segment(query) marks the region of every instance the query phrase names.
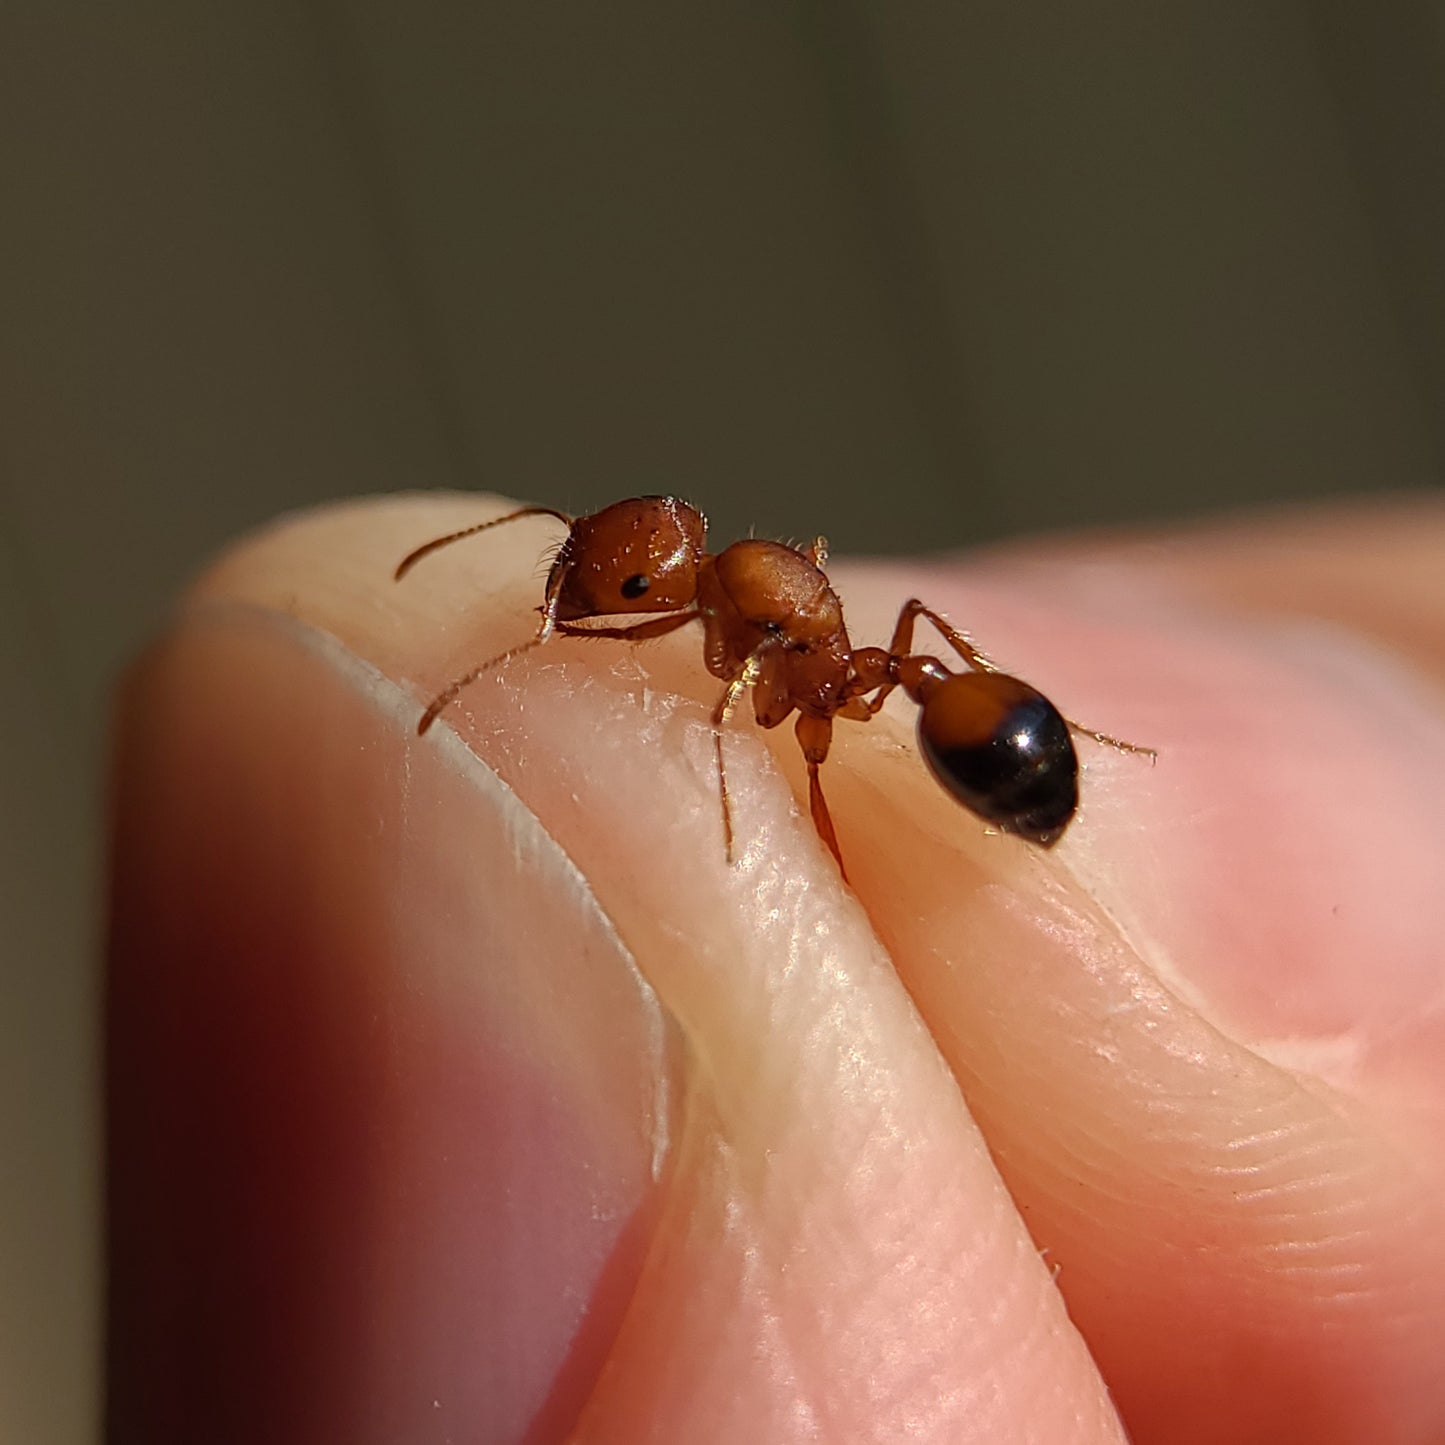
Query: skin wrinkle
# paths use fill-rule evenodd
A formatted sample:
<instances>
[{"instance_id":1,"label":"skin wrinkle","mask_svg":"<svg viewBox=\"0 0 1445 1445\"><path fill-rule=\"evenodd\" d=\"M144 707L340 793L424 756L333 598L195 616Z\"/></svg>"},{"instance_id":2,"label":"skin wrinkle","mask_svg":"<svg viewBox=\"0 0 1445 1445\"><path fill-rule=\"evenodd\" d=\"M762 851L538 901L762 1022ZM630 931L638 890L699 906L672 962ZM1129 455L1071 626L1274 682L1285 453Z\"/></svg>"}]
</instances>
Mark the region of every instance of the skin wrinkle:
<instances>
[{"instance_id":1,"label":"skin wrinkle","mask_svg":"<svg viewBox=\"0 0 1445 1445\"><path fill-rule=\"evenodd\" d=\"M791 1241L782 1230L776 1230L777 1244L767 1247L768 1231L764 1230L759 1244L757 1230L746 1230L750 1242L741 1253L744 1267L740 1293L761 1302L759 1311L770 1346L770 1366L776 1378L787 1381L790 1389L780 1393L791 1396L790 1413L796 1419L801 1419L812 1438L826 1438L825 1427L831 1434L832 1417L826 1407L827 1391L816 1379L807 1379L814 1373L807 1365L810 1353L805 1341L802 1320L791 1322L788 1311L778 1305L771 1281L784 1278ZM739 1215L749 1197L745 1190L730 1196ZM735 1161L737 1152L729 1148L726 1153ZM738 1171L735 1164L727 1172L734 1177ZM765 1205L756 1212L767 1215Z\"/></svg>"},{"instance_id":2,"label":"skin wrinkle","mask_svg":"<svg viewBox=\"0 0 1445 1445\"><path fill-rule=\"evenodd\" d=\"M1195 1167L1208 1184L1271 1173L1276 1179L1250 1190L1233 1189L1208 1212L1223 1220L1231 1219L1235 1206L1242 1203L1278 1204L1256 1212L1256 1222L1266 1225L1272 1214L1280 1231L1308 1218L1316 1230L1329 1220L1329 1230L1294 1252L1309 1255L1307 1264L1298 1259L1286 1272L1298 1289L1343 1303L1340 1290L1326 1284L1343 1263L1347 1268L1352 1242L1370 1237L1369 1224L1350 1227L1344 1221L1352 1214L1374 1212L1362 1194L1373 1182L1362 1161L1324 1134L1323 1120L1297 1118L1255 1133L1276 1142L1285 1137L1303 1140L1296 1151L1279 1150L1245 1166L1205 1160ZM1035 1164L1046 1159L1054 1173L1067 1174L1070 1160L1084 1177L1089 1177L1095 1195L1110 1198L1107 1136L1098 1131L1082 1134L1075 1120L1072 1139L1056 1132L1034 1150ZM1169 1117L1181 1120L1178 1139L1183 1143L1197 1138L1197 1119L1191 1124L1187 1106L1216 1093L1211 1085L1181 1094L1171 1102L1153 1101ZM1321 1167L1302 1177L1291 1177L1291 1164L1314 1153L1336 1166L1328 1170ZM1278 1075L1275 1108L1292 1110L1297 1083ZM1169 1051L1194 1063L1216 1056L1218 1050L1203 1048L1179 1050L1176 1046ZM1321 1209L1320 1189L1335 1191L1358 1181L1359 1187ZM1378 1296L1385 1287L1380 1283L1350 1292L1364 1301ZM1178 1164L1172 1155L1168 1167L1155 1173L1158 1183L1177 1176ZM1226 1137L1223 1148L1237 1154L1243 1141ZM1167 1223L1171 1210L1162 1202L1157 1213L1161 1224ZM1170 1131L1160 1131L1156 1137L1167 1146ZM1265 1240L1259 1252L1269 1257L1271 1241ZM982 1089L968 1088L977 1105ZM1336 1098L1338 1114L1348 1112ZM1169 1231L1163 1227L1159 1238L1168 1239ZM1216 1197L1214 1190L1206 1190L1205 1199Z\"/></svg>"},{"instance_id":3,"label":"skin wrinkle","mask_svg":"<svg viewBox=\"0 0 1445 1445\"><path fill-rule=\"evenodd\" d=\"M810 1357L809 1349L795 1340L801 1326L788 1327L786 1312L765 1303L773 1296L767 1280L785 1273L791 1238L779 1230L777 1246L766 1250L754 1241L739 1253L746 1272L738 1290L763 1301L761 1313L773 1346L769 1353L775 1373L795 1384L794 1413L800 1413L810 1434L817 1438L832 1438L833 1421L824 1408L828 1392L816 1382L809 1388L802 1385L800 1364ZM706 1080L718 1126L711 1142L719 1157L733 1163L719 1166L727 1176L740 1181L750 1170L739 1170L737 1152L730 1143L725 1114L718 1111L716 1072L703 1065L694 1079L700 1089ZM736 1233L745 1232L740 1222L744 1202L753 1192L745 1186L728 1188L730 1227ZM790 913L795 912L803 896L791 879L768 880L775 887L780 880ZM769 904L772 891L764 895L763 911L774 922L780 921L781 906ZM795 946L784 971L792 973L799 965ZM694 1041L694 1057L702 1065L706 1053ZM789 928L788 938L797 940L797 929ZM770 1263L772 1273L760 1266L765 1259ZM818 1023L813 1031L827 1035ZM833 1006L841 1012L841 1001ZM675 706L669 699L668 712ZM688 1119L697 1115L690 1109ZM684 1033L693 1036L683 1024ZM767 1175L764 1167L764 1189Z\"/></svg>"},{"instance_id":4,"label":"skin wrinkle","mask_svg":"<svg viewBox=\"0 0 1445 1445\"><path fill-rule=\"evenodd\" d=\"M808 1359L808 1351L793 1344L785 1313L765 1303L771 1296L768 1271L758 1266L765 1253L772 1258L775 1275L786 1269L784 1246L765 1252L755 1241L755 1232L749 1232L739 1223L749 1189L733 1187L727 1191L729 1231L754 1239L738 1252L744 1270L737 1293L764 1301L760 1312L774 1347L768 1352L774 1374L794 1383L800 1379L799 1362ZM711 1099L715 1127L706 1141L720 1158L734 1162L721 1168L727 1176L736 1180L747 1171L739 1171L724 1114L718 1110L717 1070L710 1068L698 1032L689 1028L680 1014L670 1014L689 1043L693 1066L689 1073L691 1095L705 1088ZM797 1385L793 1391L793 1410L812 1438L831 1438L822 1434L819 1422L827 1392L816 1383L808 1391ZM638 1280L639 1286L656 1243L666 1237L667 1215L679 1208L676 1191L669 1191ZM676 700L651 694L648 701L670 717L676 710ZM572 1439L580 1444L588 1438L586 1406ZM695 1106L684 1110L684 1129L690 1133L699 1114ZM637 1304L636 1289L619 1323L618 1336L626 1329L627 1316ZM686 1139L679 1151L679 1163L689 1155ZM788 964L790 970L796 967L795 957ZM778 908L766 910L776 916Z\"/></svg>"},{"instance_id":5,"label":"skin wrinkle","mask_svg":"<svg viewBox=\"0 0 1445 1445\"><path fill-rule=\"evenodd\" d=\"M658 1240L662 1239L667 1214L676 1207L674 1191L663 1185L661 1202L655 1213L655 1225L632 1281L626 1303L617 1313L615 1331L593 1380L589 1382L588 1393L579 1405L575 1422L567 1436L565 1445L582 1445L588 1438L588 1417L600 1387L611 1369L617 1341L624 1336L629 1316L637 1308L643 1279L652 1263ZM674 1132L678 1158L685 1152L687 1125L691 1112L684 1101L682 1109L682 1129Z\"/></svg>"},{"instance_id":6,"label":"skin wrinkle","mask_svg":"<svg viewBox=\"0 0 1445 1445\"><path fill-rule=\"evenodd\" d=\"M1208 1175L1225 1187L1235 1204L1278 1201L1284 1206L1279 1213L1293 1213L1292 1196L1313 1195L1321 1181L1327 1179L1337 1183L1363 1182L1365 1171L1347 1158L1339 1157L1339 1151L1320 1142L1289 1149L1270 1156L1262 1155L1242 1165L1211 1163ZM1307 1160L1312 1168L1303 1168Z\"/></svg>"},{"instance_id":7,"label":"skin wrinkle","mask_svg":"<svg viewBox=\"0 0 1445 1445\"><path fill-rule=\"evenodd\" d=\"M1274 1153L1279 1142L1289 1140L1290 1130L1285 1125L1276 1125L1265 1129L1261 1129L1251 1134L1237 1134L1235 1138L1226 1141L1224 1146L1226 1153L1241 1153L1252 1150L1257 1150L1268 1153Z\"/></svg>"},{"instance_id":8,"label":"skin wrinkle","mask_svg":"<svg viewBox=\"0 0 1445 1445\"><path fill-rule=\"evenodd\" d=\"M1190 1061L1206 1067L1220 1053L1217 1047L1203 1042L1190 1051L1184 1040L1198 1033L1217 1036L1246 1057L1256 1057L1256 1050L1231 1037L1225 1030L1206 1018L1187 1000L1172 997L1173 989L1161 981L1172 976L1169 971L1145 965L1143 955L1113 912L1090 891L1085 893L1090 903L1108 922L1120 944L1124 945L1137 963L1139 982L1132 999L1141 1004L1147 999L1161 1004L1164 1012L1171 1012L1171 1003L1186 1009L1193 1026L1176 1040L1164 1033L1167 1053L1176 1059L1185 1059L1192 1052ZM1282 1108L1292 1102L1285 1096L1296 1090L1317 1104L1324 1104L1341 1126L1353 1133L1358 1112L1334 1089L1319 1079L1305 1079L1279 1069L1278 1075ZM1077 927L1073 933L1076 955L1088 959L1092 952L1082 945L1083 927ZM1415 1156L1402 1150L1396 1157L1396 1164L1411 1166ZM1189 1124L1185 1131L1188 1137L1194 1137L1195 1127ZM1073 910L1073 917L1082 918L1082 910ZM1014 899L1007 899L1009 906L1017 906Z\"/></svg>"},{"instance_id":9,"label":"skin wrinkle","mask_svg":"<svg viewBox=\"0 0 1445 1445\"><path fill-rule=\"evenodd\" d=\"M768 1354L775 1377L790 1382L794 1411L803 1413L810 1431L818 1433L820 1418L826 1419L826 1391L815 1382L805 1386L807 1349L798 1345L802 1322L789 1324L787 1311L777 1306L772 1280L781 1280L786 1275L788 1256L798 1248L794 1232L782 1226L760 1233L744 1221L746 1205L753 1203L755 1213L775 1219L788 1217L768 1204L770 1169L765 1155L760 1174L751 1187L740 1183L728 1191L728 1211L732 1228L749 1241L739 1253L744 1268L739 1293L760 1301L759 1312L772 1347ZM737 1148L725 1134L719 1133L713 1143L721 1172L729 1179L742 1180L755 1171L741 1164ZM786 1201L795 1201L795 1192L790 1187L785 1194Z\"/></svg>"},{"instance_id":10,"label":"skin wrinkle","mask_svg":"<svg viewBox=\"0 0 1445 1445\"><path fill-rule=\"evenodd\" d=\"M749 1267L748 1286L764 1304L761 1312L768 1328L778 1372L793 1388L793 1413L803 1419L806 1428L814 1437L826 1439L834 1434L835 1417L827 1407L828 1391L809 1364L810 1358L821 1360L824 1355L809 1348L803 1318L794 1319L774 1302L776 1293L768 1281L783 1279L787 1269L787 1257L795 1246L784 1230L776 1230L774 1242L768 1247L768 1230L763 1230L761 1244L754 1242L747 1251L746 1260ZM765 1203L757 1212L765 1216L768 1212Z\"/></svg>"},{"instance_id":11,"label":"skin wrinkle","mask_svg":"<svg viewBox=\"0 0 1445 1445\"><path fill-rule=\"evenodd\" d=\"M788 1312L775 1308L766 1311L778 1354L790 1363L789 1378L800 1381L810 1372L803 1368L809 1359L823 1357L817 1346L820 1338L826 1338L836 1325L823 1315L818 1318L810 1331L801 1319L787 1326ZM772 1298L766 1282L769 1277L781 1278L787 1271L789 1255L798 1247L798 1239L788 1229L774 1227L771 1246L753 1245L746 1256L753 1269L752 1284L762 1298ZM836 1438L839 1421L827 1407L827 1390L815 1381L806 1391L808 1424L823 1440ZM853 1171L840 1182L845 1193L861 1189L865 1192L872 1173L866 1166ZM907 1255L900 1261L895 1257L892 1262L879 1268L878 1273L907 1272L917 1258ZM787 1211L780 1212L764 1203L761 1213L772 1218L787 1217ZM835 1024L844 1009L840 1001L830 1011ZM789 1200L796 1199L796 1189L790 1185L785 1193ZM896 1136L899 1131L895 1125L888 1125L885 1132ZM814 1030L827 1037L820 1020ZM757 1268L760 1261L769 1260L770 1268ZM886 1100L875 1099L874 1104L886 1104ZM856 1049L845 1050L856 1055Z\"/></svg>"},{"instance_id":12,"label":"skin wrinkle","mask_svg":"<svg viewBox=\"0 0 1445 1445\"><path fill-rule=\"evenodd\" d=\"M1367 1241L1372 1232L1368 1224L1353 1226L1346 1223L1351 1215L1371 1210L1364 1200L1352 1197L1321 1209L1317 1203L1303 1211L1291 1207L1276 1214L1277 1228L1284 1231L1308 1220L1313 1234L1295 1238L1263 1238L1241 1252L1235 1243L1220 1258L1226 1263L1237 1254L1240 1260L1229 1271L1246 1280L1251 1275L1250 1259L1273 1259L1283 1252L1297 1256L1290 1265L1271 1270L1271 1277L1289 1281L1307 1298L1337 1299L1340 1293L1329 1281L1341 1272L1360 1273L1369 1268L1362 1261L1349 1258L1353 1241ZM1151 1209L1137 1204L1133 1210L1136 1228L1152 1233L1158 1243L1166 1245L1174 1238L1174 1207L1167 1196ZM1194 1205L1194 1233L1212 1218L1227 1226L1233 1219L1233 1205L1244 1201L1237 1192L1221 1197L1216 1190L1206 1189ZM1378 1280L1373 1286L1350 1291L1362 1298L1382 1295L1386 1286ZM1107 1195L1107 1175L1091 1181L1091 1195ZM1188 1192L1188 1185L1176 1182L1170 1193ZM1152 1231L1144 1223L1146 1216L1154 1220ZM1258 1216L1257 1222L1268 1224L1269 1215ZM1200 1246L1191 1243L1186 1247L1191 1253Z\"/></svg>"},{"instance_id":13,"label":"skin wrinkle","mask_svg":"<svg viewBox=\"0 0 1445 1445\"><path fill-rule=\"evenodd\" d=\"M1323 1217L1321 1209L1340 1210L1347 1204L1322 1205L1319 1197L1322 1186L1331 1188L1357 1180L1362 1184L1371 1182L1362 1167L1334 1141L1323 1141L1294 1153L1265 1153L1247 1165L1222 1164L1215 1158L1200 1159L1187 1170L1205 1186L1193 1210L1194 1219L1233 1219L1240 1204L1284 1200L1281 1208L1256 1210L1254 1217L1261 1222L1273 1215L1282 1227L1302 1217L1316 1219ZM1039 1159L1059 1159L1059 1173L1067 1173L1071 1161L1078 1177L1088 1177L1093 1191L1122 1203L1134 1197L1136 1210L1143 1207L1132 1193L1110 1193L1108 1181L1120 1173L1108 1166L1112 1152L1107 1135L1096 1132L1084 1136L1076 1130L1074 1140L1056 1134L1041 1142L1035 1153ZM1190 1186L1172 1152L1173 1145L1193 1143L1197 1135L1187 1126L1174 1133L1155 1134L1169 1155L1169 1166L1153 1171L1154 1183L1169 1186L1172 1192L1187 1192ZM1291 1172L1295 1159L1319 1155L1323 1162L1344 1161L1343 1167L1318 1168L1301 1176ZM1278 1135L1285 1129L1293 1138L1303 1129L1319 1131L1320 1125L1296 1122L1266 1131ZM1310 1207L1303 1210L1294 1201L1296 1195ZM1278 1180L1268 1183L1268 1175L1276 1175ZM1248 1179L1252 1188L1240 1187Z\"/></svg>"}]
</instances>

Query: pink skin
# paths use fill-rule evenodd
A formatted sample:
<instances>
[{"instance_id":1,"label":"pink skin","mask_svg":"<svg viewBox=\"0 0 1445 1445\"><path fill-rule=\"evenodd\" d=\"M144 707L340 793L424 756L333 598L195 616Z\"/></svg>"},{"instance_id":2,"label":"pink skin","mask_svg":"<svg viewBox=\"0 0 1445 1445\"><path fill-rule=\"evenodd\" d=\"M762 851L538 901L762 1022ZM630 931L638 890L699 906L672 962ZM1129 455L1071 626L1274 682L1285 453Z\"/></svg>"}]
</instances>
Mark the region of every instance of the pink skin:
<instances>
[{"instance_id":1,"label":"pink skin","mask_svg":"<svg viewBox=\"0 0 1445 1445\"><path fill-rule=\"evenodd\" d=\"M1304 519L1171 541L1097 540L998 556L971 569L834 566L855 641L882 641L903 596L922 594L1083 723L1158 747L1158 766L1081 743L1083 809L1050 854L988 832L932 784L912 748L906 699L868 727L842 722L824 776L855 891L848 890L795 800L804 778L789 727L765 736L739 716L726 738L738 863L725 860L707 711L716 697L692 629L648 646L560 640L475 685L424 740L414 720L444 681L526 635L550 524L529 522L465 543L391 584L401 554L502 504L453 497L389 499L292 519L241 546L213 569L127 687L120 732L112 994L112 1421L114 1441L859 1442L1092 1442L1133 1441L1420 1445L1445 1438L1445 829L1445 619L1440 508Z\"/></svg>"}]
</instances>

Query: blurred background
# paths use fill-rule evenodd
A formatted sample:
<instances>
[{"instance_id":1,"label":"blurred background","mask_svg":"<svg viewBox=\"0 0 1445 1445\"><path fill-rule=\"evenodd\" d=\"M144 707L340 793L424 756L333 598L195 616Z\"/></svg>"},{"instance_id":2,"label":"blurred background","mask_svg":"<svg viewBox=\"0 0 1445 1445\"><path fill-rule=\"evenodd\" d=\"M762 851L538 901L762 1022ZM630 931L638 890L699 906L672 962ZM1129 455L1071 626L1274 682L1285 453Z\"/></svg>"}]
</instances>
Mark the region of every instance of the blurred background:
<instances>
[{"instance_id":1,"label":"blurred background","mask_svg":"<svg viewBox=\"0 0 1445 1445\"><path fill-rule=\"evenodd\" d=\"M97 1431L100 1199L97 1024L106 710L114 673L156 627L183 579L228 538L282 510L360 492L439 487L493 490L578 510L638 492L679 490L711 514L716 536L829 534L836 551L930 549L1062 526L1184 517L1223 507L1439 484L1445 471L1445 6L1425 0L1216 0L889 4L886 0L385 5L366 0L105 6L10 0L0 16L0 657L6 684L0 811L0 1441L90 1441Z\"/></svg>"}]
</instances>

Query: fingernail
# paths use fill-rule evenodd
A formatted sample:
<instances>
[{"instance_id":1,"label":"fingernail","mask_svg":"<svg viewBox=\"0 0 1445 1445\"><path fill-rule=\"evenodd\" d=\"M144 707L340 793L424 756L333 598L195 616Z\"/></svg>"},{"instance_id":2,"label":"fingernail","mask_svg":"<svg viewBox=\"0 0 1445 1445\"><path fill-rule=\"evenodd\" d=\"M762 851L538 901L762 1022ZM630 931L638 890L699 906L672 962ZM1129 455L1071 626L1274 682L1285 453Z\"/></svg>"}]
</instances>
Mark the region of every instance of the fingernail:
<instances>
[{"instance_id":1,"label":"fingernail","mask_svg":"<svg viewBox=\"0 0 1445 1445\"><path fill-rule=\"evenodd\" d=\"M530 812L454 738L416 747L411 700L324 635L255 609L202 606L131 677L119 725L109 1022L111 1226L111 1432L116 1441L478 1438L521 1439L529 1427L563 1435L592 1386L638 1267L669 1131L669 1033L658 1004L584 882Z\"/></svg>"}]
</instances>

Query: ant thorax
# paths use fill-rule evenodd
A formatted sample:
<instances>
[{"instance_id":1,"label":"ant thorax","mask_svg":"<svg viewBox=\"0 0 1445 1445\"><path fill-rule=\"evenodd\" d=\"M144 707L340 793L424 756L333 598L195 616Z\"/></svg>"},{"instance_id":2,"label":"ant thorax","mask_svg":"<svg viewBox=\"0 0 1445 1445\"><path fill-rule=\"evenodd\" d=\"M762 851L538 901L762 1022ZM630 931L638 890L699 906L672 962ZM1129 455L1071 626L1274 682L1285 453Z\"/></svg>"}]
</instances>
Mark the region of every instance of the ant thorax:
<instances>
[{"instance_id":1,"label":"ant thorax","mask_svg":"<svg viewBox=\"0 0 1445 1445\"><path fill-rule=\"evenodd\" d=\"M729 681L752 661L756 719L764 727L778 726L795 709L816 717L831 717L838 709L849 682L851 650L839 600L821 570L804 553L776 542L749 540L737 542L706 562L698 578L698 606L705 628L704 661L713 675Z\"/></svg>"}]
</instances>

